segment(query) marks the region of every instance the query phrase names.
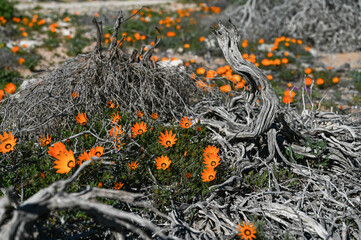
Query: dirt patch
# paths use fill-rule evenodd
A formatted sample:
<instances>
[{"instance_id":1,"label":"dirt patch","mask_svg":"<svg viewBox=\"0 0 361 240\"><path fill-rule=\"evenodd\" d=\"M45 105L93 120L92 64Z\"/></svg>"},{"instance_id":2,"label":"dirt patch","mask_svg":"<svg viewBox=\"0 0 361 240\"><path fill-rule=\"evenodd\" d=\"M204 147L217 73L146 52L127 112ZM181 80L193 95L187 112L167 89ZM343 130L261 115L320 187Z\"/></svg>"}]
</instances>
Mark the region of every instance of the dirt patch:
<instances>
[{"instance_id":1,"label":"dirt patch","mask_svg":"<svg viewBox=\"0 0 361 240\"><path fill-rule=\"evenodd\" d=\"M351 69L357 69L361 68L361 52L350 52L348 53L344 53L326 54L322 54L318 60L320 62L326 65L327 66L331 66L332 68L336 68L346 63L350 64Z\"/></svg>"}]
</instances>

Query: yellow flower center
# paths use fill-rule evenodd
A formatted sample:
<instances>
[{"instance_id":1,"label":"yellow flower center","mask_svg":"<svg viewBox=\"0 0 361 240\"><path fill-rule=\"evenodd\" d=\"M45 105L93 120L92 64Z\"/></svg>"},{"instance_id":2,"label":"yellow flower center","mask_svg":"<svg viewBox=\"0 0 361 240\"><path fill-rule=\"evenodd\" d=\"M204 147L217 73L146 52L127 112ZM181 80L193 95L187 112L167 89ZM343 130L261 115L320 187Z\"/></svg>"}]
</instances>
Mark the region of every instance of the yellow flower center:
<instances>
[{"instance_id":1,"label":"yellow flower center","mask_svg":"<svg viewBox=\"0 0 361 240\"><path fill-rule=\"evenodd\" d=\"M161 166L163 168L164 168L168 165L166 163L162 163Z\"/></svg>"},{"instance_id":2,"label":"yellow flower center","mask_svg":"<svg viewBox=\"0 0 361 240\"><path fill-rule=\"evenodd\" d=\"M189 127L189 123L187 121L185 124L186 127Z\"/></svg>"},{"instance_id":3,"label":"yellow flower center","mask_svg":"<svg viewBox=\"0 0 361 240\"><path fill-rule=\"evenodd\" d=\"M46 145L48 145L50 142L50 140L45 140L44 143Z\"/></svg>"},{"instance_id":4,"label":"yellow flower center","mask_svg":"<svg viewBox=\"0 0 361 240\"><path fill-rule=\"evenodd\" d=\"M9 143L5 145L6 150L7 149L9 149L13 146Z\"/></svg>"},{"instance_id":5,"label":"yellow flower center","mask_svg":"<svg viewBox=\"0 0 361 240\"><path fill-rule=\"evenodd\" d=\"M74 161L70 161L67 163L67 167L71 168L75 167L75 162Z\"/></svg>"},{"instance_id":6,"label":"yellow flower center","mask_svg":"<svg viewBox=\"0 0 361 240\"><path fill-rule=\"evenodd\" d=\"M138 131L139 134L142 134L143 132L142 128L141 130L140 128Z\"/></svg>"},{"instance_id":7,"label":"yellow flower center","mask_svg":"<svg viewBox=\"0 0 361 240\"><path fill-rule=\"evenodd\" d=\"M215 160L214 162L213 160L211 163L211 166L215 166L216 164Z\"/></svg>"},{"instance_id":8,"label":"yellow flower center","mask_svg":"<svg viewBox=\"0 0 361 240\"><path fill-rule=\"evenodd\" d=\"M244 231L244 233L246 236L250 236L251 235L251 231L247 229Z\"/></svg>"},{"instance_id":9,"label":"yellow flower center","mask_svg":"<svg viewBox=\"0 0 361 240\"><path fill-rule=\"evenodd\" d=\"M171 145L171 141L167 140L169 141L166 141L166 145L170 146Z\"/></svg>"},{"instance_id":10,"label":"yellow flower center","mask_svg":"<svg viewBox=\"0 0 361 240\"><path fill-rule=\"evenodd\" d=\"M94 154L99 157L101 156L101 152L98 151Z\"/></svg>"},{"instance_id":11,"label":"yellow flower center","mask_svg":"<svg viewBox=\"0 0 361 240\"><path fill-rule=\"evenodd\" d=\"M214 178L214 175L210 175L207 177L211 180L215 179Z\"/></svg>"}]
</instances>

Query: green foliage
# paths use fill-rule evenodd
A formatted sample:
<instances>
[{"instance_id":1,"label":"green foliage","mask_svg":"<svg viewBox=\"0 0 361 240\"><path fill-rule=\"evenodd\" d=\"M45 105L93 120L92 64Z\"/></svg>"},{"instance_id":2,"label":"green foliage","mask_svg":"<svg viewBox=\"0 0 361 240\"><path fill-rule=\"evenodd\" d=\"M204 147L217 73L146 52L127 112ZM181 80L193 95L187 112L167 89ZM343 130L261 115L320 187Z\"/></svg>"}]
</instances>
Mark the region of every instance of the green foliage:
<instances>
[{"instance_id":1,"label":"green foliage","mask_svg":"<svg viewBox=\"0 0 361 240\"><path fill-rule=\"evenodd\" d=\"M0 16L2 16L6 19L9 20L13 17L14 11L14 3L7 0L0 0Z\"/></svg>"},{"instance_id":2,"label":"green foliage","mask_svg":"<svg viewBox=\"0 0 361 240\"><path fill-rule=\"evenodd\" d=\"M16 86L18 84L14 83L16 82L17 78L21 77L20 76L19 72L15 71L15 70L3 68L4 69L0 69L0 89L3 89L7 83L13 82Z\"/></svg>"},{"instance_id":3,"label":"green foliage","mask_svg":"<svg viewBox=\"0 0 361 240\"><path fill-rule=\"evenodd\" d=\"M361 92L361 72L360 70L358 71L354 71L352 74L352 76L354 83L356 89Z\"/></svg>"},{"instance_id":4,"label":"green foliage","mask_svg":"<svg viewBox=\"0 0 361 240\"><path fill-rule=\"evenodd\" d=\"M90 43L90 40L87 38L83 37L85 30L77 27L75 36L66 42L66 48L68 49L67 54L70 56L75 56L78 54L82 53L82 49Z\"/></svg>"}]
</instances>

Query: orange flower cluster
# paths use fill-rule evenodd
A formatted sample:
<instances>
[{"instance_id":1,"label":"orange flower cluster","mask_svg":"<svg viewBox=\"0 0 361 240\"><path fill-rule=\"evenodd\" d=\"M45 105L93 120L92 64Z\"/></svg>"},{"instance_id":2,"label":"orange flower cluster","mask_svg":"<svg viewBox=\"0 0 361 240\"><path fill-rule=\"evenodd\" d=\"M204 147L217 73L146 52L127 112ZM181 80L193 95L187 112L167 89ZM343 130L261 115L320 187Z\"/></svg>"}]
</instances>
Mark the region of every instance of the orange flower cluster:
<instances>
[{"instance_id":1,"label":"orange flower cluster","mask_svg":"<svg viewBox=\"0 0 361 240\"><path fill-rule=\"evenodd\" d=\"M220 158L218 154L219 150L217 147L208 145L203 151L204 151L203 155L204 157L204 161L205 167L206 167L202 173L202 178L203 182L209 182L214 180L216 175L215 167L217 167L220 163Z\"/></svg>"},{"instance_id":2,"label":"orange flower cluster","mask_svg":"<svg viewBox=\"0 0 361 240\"><path fill-rule=\"evenodd\" d=\"M293 91L288 90L284 91L284 93L283 101L286 105L288 103L292 103L293 101L294 96L295 98L296 93Z\"/></svg>"},{"instance_id":3,"label":"orange flower cluster","mask_svg":"<svg viewBox=\"0 0 361 240\"><path fill-rule=\"evenodd\" d=\"M2 16L0 16L0 27L3 23L4 24L8 21Z\"/></svg>"},{"instance_id":4,"label":"orange flower cluster","mask_svg":"<svg viewBox=\"0 0 361 240\"><path fill-rule=\"evenodd\" d=\"M14 150L14 146L16 145L16 141L17 139L13 136L12 132L9 132L9 134L5 132L4 131L3 135L0 135L0 152L4 154L5 153L10 152Z\"/></svg>"},{"instance_id":5,"label":"orange flower cluster","mask_svg":"<svg viewBox=\"0 0 361 240\"><path fill-rule=\"evenodd\" d=\"M202 11L207 12L211 11L212 12L218 14L221 12L221 8L216 6L212 6L210 7L208 6L204 3L200 3L200 7Z\"/></svg>"},{"instance_id":6,"label":"orange flower cluster","mask_svg":"<svg viewBox=\"0 0 361 240\"><path fill-rule=\"evenodd\" d=\"M293 44L297 44L301 45L303 43L302 40L298 39L298 40L293 38L291 39L287 37L287 38L284 36L280 36L282 37L275 38L274 44L272 48L269 50L273 51L279 48L279 43L280 45L283 41L286 47L289 47L291 42Z\"/></svg>"},{"instance_id":7,"label":"orange flower cluster","mask_svg":"<svg viewBox=\"0 0 361 240\"><path fill-rule=\"evenodd\" d=\"M58 26L58 23L54 23L50 25L50 31L54 33L55 33Z\"/></svg>"},{"instance_id":8,"label":"orange flower cluster","mask_svg":"<svg viewBox=\"0 0 361 240\"><path fill-rule=\"evenodd\" d=\"M104 148L99 146L95 146L97 147L93 147L89 152L84 151L78 158L77 164L80 166L82 165L83 161L87 161L91 160L92 157L98 157L102 156L104 152Z\"/></svg>"}]
</instances>

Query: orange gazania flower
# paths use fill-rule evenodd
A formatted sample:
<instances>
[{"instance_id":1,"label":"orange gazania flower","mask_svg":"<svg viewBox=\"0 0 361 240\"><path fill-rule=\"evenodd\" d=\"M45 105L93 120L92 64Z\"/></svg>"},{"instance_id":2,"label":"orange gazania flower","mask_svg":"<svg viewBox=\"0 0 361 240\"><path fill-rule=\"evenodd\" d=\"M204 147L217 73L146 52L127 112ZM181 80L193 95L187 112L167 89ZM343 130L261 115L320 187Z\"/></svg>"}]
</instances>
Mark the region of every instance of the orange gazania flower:
<instances>
[{"instance_id":1,"label":"orange gazania flower","mask_svg":"<svg viewBox=\"0 0 361 240\"><path fill-rule=\"evenodd\" d=\"M52 147L51 145L49 148L48 154L55 158L57 158L63 153L67 150L66 149L65 145L61 142L59 142L55 143Z\"/></svg>"},{"instance_id":2,"label":"orange gazania flower","mask_svg":"<svg viewBox=\"0 0 361 240\"><path fill-rule=\"evenodd\" d=\"M213 168L217 167L220 163L220 158L217 153L212 153L210 154L205 156L204 162L203 162L206 166L204 167L209 167Z\"/></svg>"},{"instance_id":3,"label":"orange gazania flower","mask_svg":"<svg viewBox=\"0 0 361 240\"><path fill-rule=\"evenodd\" d=\"M20 66L21 65L25 62L25 59L23 58L19 58L18 63L19 61Z\"/></svg>"},{"instance_id":4,"label":"orange gazania flower","mask_svg":"<svg viewBox=\"0 0 361 240\"><path fill-rule=\"evenodd\" d=\"M154 120L158 119L159 115L158 113L153 113L149 116Z\"/></svg>"},{"instance_id":5,"label":"orange gazania flower","mask_svg":"<svg viewBox=\"0 0 361 240\"><path fill-rule=\"evenodd\" d=\"M273 76L271 75L267 75L267 79L270 80L274 79L273 78Z\"/></svg>"},{"instance_id":6,"label":"orange gazania flower","mask_svg":"<svg viewBox=\"0 0 361 240\"><path fill-rule=\"evenodd\" d=\"M112 120L112 124L117 124L121 118L120 114L119 116L119 110L116 115L115 113L111 116Z\"/></svg>"},{"instance_id":7,"label":"orange gazania flower","mask_svg":"<svg viewBox=\"0 0 361 240\"><path fill-rule=\"evenodd\" d=\"M136 170L137 166L138 168L139 163L136 162L138 161L131 161L131 163L128 163L129 170Z\"/></svg>"},{"instance_id":8,"label":"orange gazania flower","mask_svg":"<svg viewBox=\"0 0 361 240\"><path fill-rule=\"evenodd\" d=\"M203 156L206 157L207 155L214 154L218 154L219 150L217 147L208 145L203 151L204 151Z\"/></svg>"},{"instance_id":9,"label":"orange gazania flower","mask_svg":"<svg viewBox=\"0 0 361 240\"><path fill-rule=\"evenodd\" d=\"M147 132L147 123L141 122L140 123L138 122L134 124L133 127L131 127L132 130L134 135L137 136L135 135L140 135L146 132Z\"/></svg>"},{"instance_id":10,"label":"orange gazania flower","mask_svg":"<svg viewBox=\"0 0 361 240\"><path fill-rule=\"evenodd\" d=\"M165 136L161 131L161 136L159 136L160 141L157 141L166 148L168 147L172 147L175 143L177 139L176 137L175 139L176 135L177 134L172 135L172 130L169 131L169 133L166 129Z\"/></svg>"},{"instance_id":11,"label":"orange gazania flower","mask_svg":"<svg viewBox=\"0 0 361 240\"><path fill-rule=\"evenodd\" d=\"M334 77L332 80L333 83L335 84L339 82L339 78L338 77Z\"/></svg>"},{"instance_id":12,"label":"orange gazania flower","mask_svg":"<svg viewBox=\"0 0 361 240\"><path fill-rule=\"evenodd\" d=\"M309 74L313 71L312 70L311 68L307 68L304 70L305 74Z\"/></svg>"},{"instance_id":13,"label":"orange gazania flower","mask_svg":"<svg viewBox=\"0 0 361 240\"><path fill-rule=\"evenodd\" d=\"M257 228L255 226L254 228L254 223L251 225L248 223L245 224L243 220L242 225L237 224L239 228L240 229L236 228L236 229L241 232L236 235L241 236L241 239L249 240L256 239L256 238L255 234L257 233L255 229Z\"/></svg>"},{"instance_id":14,"label":"orange gazania flower","mask_svg":"<svg viewBox=\"0 0 361 240\"><path fill-rule=\"evenodd\" d=\"M156 161L157 170L158 169L166 170L169 166L170 166L171 162L167 156L163 156L162 154L162 156L157 158Z\"/></svg>"},{"instance_id":15,"label":"orange gazania flower","mask_svg":"<svg viewBox=\"0 0 361 240\"><path fill-rule=\"evenodd\" d=\"M312 84L313 80L311 78L307 77L305 79L305 85L309 86L310 85Z\"/></svg>"},{"instance_id":16,"label":"orange gazania flower","mask_svg":"<svg viewBox=\"0 0 361 240\"><path fill-rule=\"evenodd\" d=\"M124 133L122 129L121 130L121 126L115 126L110 130L109 134L111 138L115 138L118 134L120 135L124 135Z\"/></svg>"},{"instance_id":17,"label":"orange gazania flower","mask_svg":"<svg viewBox=\"0 0 361 240\"><path fill-rule=\"evenodd\" d=\"M71 94L74 99L78 97L79 95L79 93L75 92L74 92Z\"/></svg>"},{"instance_id":18,"label":"orange gazania flower","mask_svg":"<svg viewBox=\"0 0 361 240\"><path fill-rule=\"evenodd\" d=\"M201 41L199 42L203 42L205 39L204 35L203 37L202 35L199 40Z\"/></svg>"},{"instance_id":19,"label":"orange gazania flower","mask_svg":"<svg viewBox=\"0 0 361 240\"><path fill-rule=\"evenodd\" d=\"M204 170L201 174L202 176L202 181L205 182L209 182L214 180L216 175L216 170L215 172L214 168L209 167L205 169Z\"/></svg>"},{"instance_id":20,"label":"orange gazania flower","mask_svg":"<svg viewBox=\"0 0 361 240\"><path fill-rule=\"evenodd\" d=\"M322 78L318 78L316 81L316 84L319 85L323 85L324 84L324 80Z\"/></svg>"},{"instance_id":21,"label":"orange gazania flower","mask_svg":"<svg viewBox=\"0 0 361 240\"><path fill-rule=\"evenodd\" d=\"M206 71L204 68L200 67L198 69L197 67L196 73L200 75L203 75Z\"/></svg>"},{"instance_id":22,"label":"orange gazania flower","mask_svg":"<svg viewBox=\"0 0 361 240\"><path fill-rule=\"evenodd\" d=\"M11 52L17 53L19 51L19 47L18 46L14 46L11 50L13 51Z\"/></svg>"},{"instance_id":23,"label":"orange gazania flower","mask_svg":"<svg viewBox=\"0 0 361 240\"><path fill-rule=\"evenodd\" d=\"M124 184L124 183L119 182L114 184L116 185L113 187L115 190L118 190L122 188Z\"/></svg>"},{"instance_id":24,"label":"orange gazania flower","mask_svg":"<svg viewBox=\"0 0 361 240\"><path fill-rule=\"evenodd\" d=\"M67 174L74 166L75 168L75 159L72 150L66 150L66 151L61 153L58 157L58 161L53 162L57 165L54 166L55 169L59 169L56 172L61 174L65 173Z\"/></svg>"},{"instance_id":25,"label":"orange gazania flower","mask_svg":"<svg viewBox=\"0 0 361 240\"><path fill-rule=\"evenodd\" d=\"M228 83L227 85L224 85L219 88L220 90L221 91L227 93L231 91L231 87Z\"/></svg>"},{"instance_id":26,"label":"orange gazania flower","mask_svg":"<svg viewBox=\"0 0 361 240\"><path fill-rule=\"evenodd\" d=\"M190 120L188 117L185 117L181 119L180 124L181 128L189 128L192 124L191 118Z\"/></svg>"},{"instance_id":27,"label":"orange gazania flower","mask_svg":"<svg viewBox=\"0 0 361 240\"><path fill-rule=\"evenodd\" d=\"M109 101L110 100L107 100L107 104L108 108L115 108L115 102L114 104L113 100ZM119 106L118 104L117 107Z\"/></svg>"},{"instance_id":28,"label":"orange gazania flower","mask_svg":"<svg viewBox=\"0 0 361 240\"><path fill-rule=\"evenodd\" d=\"M2 100L5 93L4 90L1 89L0 92L0 103L1 101Z\"/></svg>"},{"instance_id":29,"label":"orange gazania flower","mask_svg":"<svg viewBox=\"0 0 361 240\"><path fill-rule=\"evenodd\" d=\"M78 116L75 117L77 122L81 125L84 125L82 126L86 125L87 121L86 113L78 113Z\"/></svg>"},{"instance_id":30,"label":"orange gazania flower","mask_svg":"<svg viewBox=\"0 0 361 240\"><path fill-rule=\"evenodd\" d=\"M52 136L51 134L49 138L48 132L46 138L43 134L41 139L40 137L39 140L41 144L43 147L49 144L50 144L51 140L51 136Z\"/></svg>"},{"instance_id":31,"label":"orange gazania flower","mask_svg":"<svg viewBox=\"0 0 361 240\"><path fill-rule=\"evenodd\" d=\"M97 146L94 148L94 147L89 151L89 155L92 157L95 156L99 157L103 155L104 149L103 147Z\"/></svg>"},{"instance_id":32,"label":"orange gazania flower","mask_svg":"<svg viewBox=\"0 0 361 240\"><path fill-rule=\"evenodd\" d=\"M189 171L186 175L186 176L188 179L192 177L192 175Z\"/></svg>"},{"instance_id":33,"label":"orange gazania flower","mask_svg":"<svg viewBox=\"0 0 361 240\"><path fill-rule=\"evenodd\" d=\"M259 44L263 44L264 43L264 39L262 38L260 39L259 40Z\"/></svg>"},{"instance_id":34,"label":"orange gazania flower","mask_svg":"<svg viewBox=\"0 0 361 240\"><path fill-rule=\"evenodd\" d=\"M167 32L167 36L170 37L175 37L176 35L176 33L174 32Z\"/></svg>"},{"instance_id":35,"label":"orange gazania flower","mask_svg":"<svg viewBox=\"0 0 361 240\"><path fill-rule=\"evenodd\" d=\"M140 111L138 109L136 112L137 117L140 118L145 114Z\"/></svg>"},{"instance_id":36,"label":"orange gazania flower","mask_svg":"<svg viewBox=\"0 0 361 240\"><path fill-rule=\"evenodd\" d=\"M103 186L102 182L99 182L98 184L98 188L102 188Z\"/></svg>"},{"instance_id":37,"label":"orange gazania flower","mask_svg":"<svg viewBox=\"0 0 361 240\"><path fill-rule=\"evenodd\" d=\"M10 94L13 94L15 92L16 88L16 87L13 83L9 83L4 87L4 91Z\"/></svg>"},{"instance_id":38,"label":"orange gazania flower","mask_svg":"<svg viewBox=\"0 0 361 240\"><path fill-rule=\"evenodd\" d=\"M81 166L83 161L87 161L92 159L91 158L90 154L85 151L78 157L78 159L77 163L80 167Z\"/></svg>"},{"instance_id":39,"label":"orange gazania flower","mask_svg":"<svg viewBox=\"0 0 361 240\"><path fill-rule=\"evenodd\" d=\"M5 131L3 135L0 135L0 152L2 153L6 153L14 150L14 146L16 145L16 140L17 140L10 131L8 135Z\"/></svg>"}]
</instances>

